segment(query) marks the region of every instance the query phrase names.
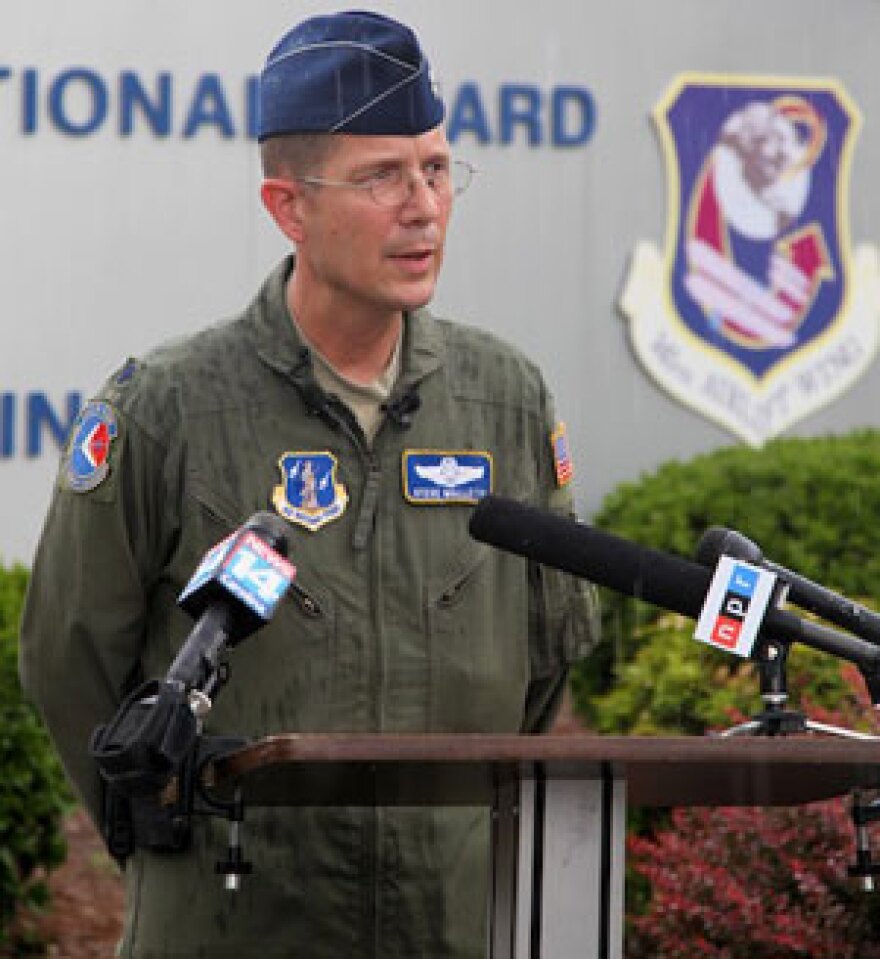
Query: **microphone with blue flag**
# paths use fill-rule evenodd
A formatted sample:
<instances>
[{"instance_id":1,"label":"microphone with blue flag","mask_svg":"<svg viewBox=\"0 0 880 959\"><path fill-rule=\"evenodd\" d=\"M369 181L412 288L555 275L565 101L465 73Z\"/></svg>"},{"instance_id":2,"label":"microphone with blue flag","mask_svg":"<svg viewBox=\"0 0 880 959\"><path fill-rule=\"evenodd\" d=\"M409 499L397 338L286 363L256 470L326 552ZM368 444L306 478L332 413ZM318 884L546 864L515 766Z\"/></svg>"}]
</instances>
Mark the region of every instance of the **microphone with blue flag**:
<instances>
[{"instance_id":1,"label":"microphone with blue flag","mask_svg":"<svg viewBox=\"0 0 880 959\"><path fill-rule=\"evenodd\" d=\"M94 729L89 750L110 789L129 797L156 796L194 754L201 734L201 725L227 675L225 653L270 620L278 604L294 580L295 568L286 558L288 525L279 517L266 511L254 515L245 525L208 552L179 597L178 603L197 620L164 678L145 681L127 697L111 721Z\"/></svg>"},{"instance_id":2,"label":"microphone with blue flag","mask_svg":"<svg viewBox=\"0 0 880 959\"><path fill-rule=\"evenodd\" d=\"M177 603L197 621L167 673L166 681L181 684L190 693L196 690L210 697L221 674L219 658L226 649L237 645L270 620L279 602L289 588L296 574L295 568L286 558L288 525L277 515L267 512L256 514L242 527L208 552L179 596Z\"/></svg>"}]
</instances>

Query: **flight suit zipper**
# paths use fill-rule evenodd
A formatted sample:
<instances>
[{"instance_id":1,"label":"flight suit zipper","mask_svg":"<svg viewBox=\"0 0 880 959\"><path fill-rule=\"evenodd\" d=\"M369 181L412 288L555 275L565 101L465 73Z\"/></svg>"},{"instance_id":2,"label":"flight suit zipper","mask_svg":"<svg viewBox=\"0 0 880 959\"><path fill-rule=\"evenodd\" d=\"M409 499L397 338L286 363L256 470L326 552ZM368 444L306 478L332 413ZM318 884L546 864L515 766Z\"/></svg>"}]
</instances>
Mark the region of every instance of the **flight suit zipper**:
<instances>
[{"instance_id":1,"label":"flight suit zipper","mask_svg":"<svg viewBox=\"0 0 880 959\"><path fill-rule=\"evenodd\" d=\"M385 703L387 667L381 619L381 578L375 517L381 489L381 473L380 462L368 445L365 434L349 408L336 397L330 396L324 405L324 413L349 440L357 452L365 473L363 492L355 523L352 546L356 553L365 550L369 543L372 547L372 560L370 567L369 607L375 654L373 663L374 679L374 722L377 730L382 731L385 724ZM376 959L382 955L380 936L381 925L378 886L381 869L383 834L382 809L376 808L367 818L364 838L369 875L373 875L365 894L365 917L371 929L370 939Z\"/></svg>"}]
</instances>

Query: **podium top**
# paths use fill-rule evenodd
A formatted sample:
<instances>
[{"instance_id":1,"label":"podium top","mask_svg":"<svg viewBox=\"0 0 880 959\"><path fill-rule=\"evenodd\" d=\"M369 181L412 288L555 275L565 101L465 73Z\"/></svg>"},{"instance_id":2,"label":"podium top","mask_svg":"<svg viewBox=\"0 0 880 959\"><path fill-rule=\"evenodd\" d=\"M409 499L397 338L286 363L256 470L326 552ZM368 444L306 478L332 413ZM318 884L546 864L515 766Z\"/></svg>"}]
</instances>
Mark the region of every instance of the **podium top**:
<instances>
[{"instance_id":1,"label":"podium top","mask_svg":"<svg viewBox=\"0 0 880 959\"><path fill-rule=\"evenodd\" d=\"M740 738L469 735L289 734L262 739L214 762L205 773L211 794L228 799L240 788L245 803L258 805L491 805L500 785L523 777L626 779L629 804L643 806L793 805L835 797L858 787L880 787L880 742L810 737Z\"/></svg>"}]
</instances>

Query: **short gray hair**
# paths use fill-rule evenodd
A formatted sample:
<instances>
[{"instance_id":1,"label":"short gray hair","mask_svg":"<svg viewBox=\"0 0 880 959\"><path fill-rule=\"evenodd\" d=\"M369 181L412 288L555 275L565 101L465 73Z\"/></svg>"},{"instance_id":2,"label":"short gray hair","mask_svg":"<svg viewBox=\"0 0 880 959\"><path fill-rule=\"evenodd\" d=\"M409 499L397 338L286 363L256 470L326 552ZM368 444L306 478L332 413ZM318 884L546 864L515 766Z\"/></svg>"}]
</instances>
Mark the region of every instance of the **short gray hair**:
<instances>
[{"instance_id":1,"label":"short gray hair","mask_svg":"<svg viewBox=\"0 0 880 959\"><path fill-rule=\"evenodd\" d=\"M295 133L268 138L260 144L260 153L264 177L292 177L296 175L313 175L320 172L320 167L330 154L334 145L335 135L327 133Z\"/></svg>"}]
</instances>

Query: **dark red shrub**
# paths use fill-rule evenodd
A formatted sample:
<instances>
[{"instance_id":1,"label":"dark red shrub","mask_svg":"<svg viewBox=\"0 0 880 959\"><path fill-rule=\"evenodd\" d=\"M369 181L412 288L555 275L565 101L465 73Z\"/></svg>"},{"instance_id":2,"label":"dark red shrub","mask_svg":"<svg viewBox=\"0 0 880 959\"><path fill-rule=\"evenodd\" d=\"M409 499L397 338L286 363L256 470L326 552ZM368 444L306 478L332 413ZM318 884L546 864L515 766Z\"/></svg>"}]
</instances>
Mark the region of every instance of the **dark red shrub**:
<instances>
[{"instance_id":1,"label":"dark red shrub","mask_svg":"<svg viewBox=\"0 0 880 959\"><path fill-rule=\"evenodd\" d=\"M675 809L667 822L646 836L631 835L627 843L630 870L649 886L645 908L632 910L627 921L626 954L628 959L880 959L880 891L864 894L858 882L847 875L847 867L854 859L854 835L848 798L795 807L757 808ZM853 694L838 713L808 707L809 716L830 724L852 726L857 717L864 721L872 712L860 677L852 666L841 670ZM875 857L880 859L880 826L871 828Z\"/></svg>"},{"instance_id":2,"label":"dark red shrub","mask_svg":"<svg viewBox=\"0 0 880 959\"><path fill-rule=\"evenodd\" d=\"M847 805L842 799L807 806L770 809L739 808L673 810L671 825L651 838L632 836L628 844L631 867L651 884L650 906L644 915L631 917L627 939L627 959L833 959L880 959L880 905L874 897L864 895L845 872L853 854L853 832Z\"/></svg>"}]
</instances>

